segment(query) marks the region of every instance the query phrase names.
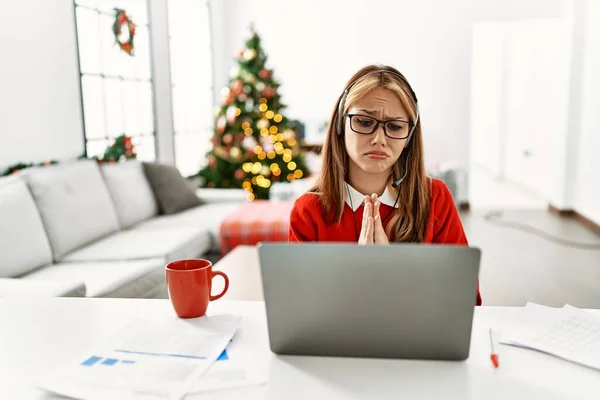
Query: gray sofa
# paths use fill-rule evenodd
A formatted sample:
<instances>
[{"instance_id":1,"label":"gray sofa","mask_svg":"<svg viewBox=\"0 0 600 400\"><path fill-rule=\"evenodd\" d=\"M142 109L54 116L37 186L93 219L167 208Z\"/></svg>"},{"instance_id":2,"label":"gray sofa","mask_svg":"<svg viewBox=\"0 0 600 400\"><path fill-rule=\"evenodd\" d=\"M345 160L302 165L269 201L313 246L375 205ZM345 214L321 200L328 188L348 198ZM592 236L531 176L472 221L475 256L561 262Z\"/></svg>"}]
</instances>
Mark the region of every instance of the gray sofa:
<instances>
[{"instance_id":1,"label":"gray sofa","mask_svg":"<svg viewBox=\"0 0 600 400\"><path fill-rule=\"evenodd\" d=\"M13 176L0 178L0 297L21 296L139 297L144 298L165 296L164 265L174 259L202 257L219 251L218 232L221 221L245 201L243 191L211 190L200 190L196 193L204 202L200 205L171 215L161 215L153 192L140 161L132 160L123 163L99 165L93 160L80 160L75 162L24 170Z\"/></svg>"}]
</instances>

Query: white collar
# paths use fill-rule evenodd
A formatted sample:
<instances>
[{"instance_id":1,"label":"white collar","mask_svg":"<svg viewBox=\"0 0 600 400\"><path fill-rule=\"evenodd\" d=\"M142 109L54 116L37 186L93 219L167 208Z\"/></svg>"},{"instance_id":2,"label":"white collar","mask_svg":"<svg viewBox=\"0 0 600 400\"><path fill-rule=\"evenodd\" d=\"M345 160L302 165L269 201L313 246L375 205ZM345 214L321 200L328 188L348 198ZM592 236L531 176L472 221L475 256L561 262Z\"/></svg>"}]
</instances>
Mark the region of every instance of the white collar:
<instances>
[{"instance_id":1,"label":"white collar","mask_svg":"<svg viewBox=\"0 0 600 400\"><path fill-rule=\"evenodd\" d=\"M345 181L345 202L355 211L362 205L364 201L365 195L359 192L349 184ZM390 191L387 185L384 193L377 199L382 203L391 207L394 207L395 200L396 200L395 196ZM395 204L395 208L398 208L398 204Z\"/></svg>"}]
</instances>

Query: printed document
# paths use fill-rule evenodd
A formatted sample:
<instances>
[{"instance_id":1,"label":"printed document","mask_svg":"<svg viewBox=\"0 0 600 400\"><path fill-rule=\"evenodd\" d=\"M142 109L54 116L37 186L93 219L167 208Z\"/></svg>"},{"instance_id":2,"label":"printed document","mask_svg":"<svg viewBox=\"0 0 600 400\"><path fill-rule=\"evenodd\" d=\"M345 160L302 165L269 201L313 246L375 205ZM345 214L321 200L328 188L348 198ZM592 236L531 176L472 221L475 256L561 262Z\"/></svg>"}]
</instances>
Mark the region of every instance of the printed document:
<instances>
[{"instance_id":1,"label":"printed document","mask_svg":"<svg viewBox=\"0 0 600 400\"><path fill-rule=\"evenodd\" d=\"M86 400L105 399L181 399L193 386L223 352L235 334L240 321L240 317L228 315L218 315L189 319L168 319L157 322L136 321L107 342L91 349L69 363L51 373L39 384L40 388L62 395Z\"/></svg>"}]
</instances>

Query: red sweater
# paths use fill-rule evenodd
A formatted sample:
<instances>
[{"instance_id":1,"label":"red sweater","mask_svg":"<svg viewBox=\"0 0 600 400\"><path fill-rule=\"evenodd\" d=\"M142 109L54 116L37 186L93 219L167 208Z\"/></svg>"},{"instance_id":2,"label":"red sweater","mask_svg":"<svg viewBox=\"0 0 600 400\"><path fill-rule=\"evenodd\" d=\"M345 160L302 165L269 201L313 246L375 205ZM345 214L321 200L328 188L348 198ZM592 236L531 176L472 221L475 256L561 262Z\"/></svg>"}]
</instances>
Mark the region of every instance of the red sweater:
<instances>
[{"instance_id":1,"label":"red sweater","mask_svg":"<svg viewBox=\"0 0 600 400\"><path fill-rule=\"evenodd\" d=\"M316 241L329 242L357 242L357 230L360 234L363 211L363 204L353 213L349 205L345 203L340 224L326 222L323 208L317 195L308 192L296 200L290 216L290 227L288 241L293 242L312 242ZM432 179L430 203L430 213L425 234L425 243L440 244L459 244L468 246L468 242L457 210L449 189L443 182L437 179ZM390 205L380 204L380 215L385 217L392 209ZM478 286L476 304L481 305L482 301ZM391 218L383 222L385 228ZM352 226L356 222L356 228Z\"/></svg>"}]
</instances>

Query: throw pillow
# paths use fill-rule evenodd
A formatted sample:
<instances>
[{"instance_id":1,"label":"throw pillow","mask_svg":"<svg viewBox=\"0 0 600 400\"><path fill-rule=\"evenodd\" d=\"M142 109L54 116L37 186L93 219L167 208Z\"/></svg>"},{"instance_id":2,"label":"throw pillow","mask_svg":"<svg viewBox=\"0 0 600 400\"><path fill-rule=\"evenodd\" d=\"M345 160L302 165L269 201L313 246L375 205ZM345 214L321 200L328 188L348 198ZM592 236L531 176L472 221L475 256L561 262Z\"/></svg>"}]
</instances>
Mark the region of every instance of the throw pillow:
<instances>
[{"instance_id":1,"label":"throw pillow","mask_svg":"<svg viewBox=\"0 0 600 400\"><path fill-rule=\"evenodd\" d=\"M151 186L162 214L172 214L203 204L202 200L198 197L176 167L171 165L155 163L143 163L146 176Z\"/></svg>"}]
</instances>

